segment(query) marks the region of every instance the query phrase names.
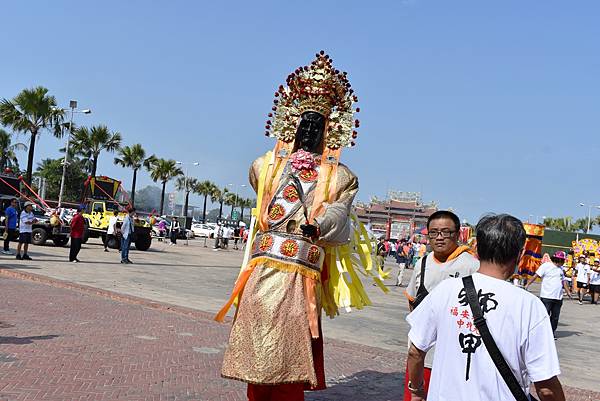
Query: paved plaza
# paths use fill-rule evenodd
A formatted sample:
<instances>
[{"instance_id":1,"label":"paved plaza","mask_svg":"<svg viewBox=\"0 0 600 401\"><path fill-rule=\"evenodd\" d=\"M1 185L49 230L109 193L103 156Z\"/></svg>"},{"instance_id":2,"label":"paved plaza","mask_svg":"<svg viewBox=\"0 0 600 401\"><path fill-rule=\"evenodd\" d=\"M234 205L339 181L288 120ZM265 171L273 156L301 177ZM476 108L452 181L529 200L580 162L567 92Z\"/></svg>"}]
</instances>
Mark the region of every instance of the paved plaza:
<instances>
[{"instance_id":1,"label":"paved plaza","mask_svg":"<svg viewBox=\"0 0 600 401\"><path fill-rule=\"evenodd\" d=\"M134 265L120 265L117 252L104 253L99 243L93 240L80 252L81 264L66 263L68 250L64 248L33 247L31 254L35 261L22 262L3 256L0 263L0 400L244 400L245 384L219 378L219 370L230 324L218 324L210 319L226 299L239 269L242 253L234 250L215 252L200 239L172 247L156 241L149 252L131 252ZM402 288L393 287L391 278L387 283L391 293L384 295L371 285L367 289L375 305L367 310L344 313L334 320L324 319L326 366L329 390L307 394L307 400L401 400L407 326L404 320L407 310ZM600 308L565 300L557 342L568 400L600 400L600 370L593 365L600 354L597 318Z\"/></svg>"}]
</instances>

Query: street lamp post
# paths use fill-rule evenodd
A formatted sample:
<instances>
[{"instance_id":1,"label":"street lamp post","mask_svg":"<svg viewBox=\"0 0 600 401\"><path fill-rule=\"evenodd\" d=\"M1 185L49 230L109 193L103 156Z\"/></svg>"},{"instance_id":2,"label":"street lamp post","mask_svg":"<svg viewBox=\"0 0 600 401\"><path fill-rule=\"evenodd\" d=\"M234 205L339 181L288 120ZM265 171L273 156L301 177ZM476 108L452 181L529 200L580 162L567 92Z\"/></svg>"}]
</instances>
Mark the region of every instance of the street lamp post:
<instances>
[{"instance_id":1,"label":"street lamp post","mask_svg":"<svg viewBox=\"0 0 600 401\"><path fill-rule=\"evenodd\" d=\"M237 206L237 204L239 200L238 192L238 188L243 188L247 186L246 184L233 184L231 183L227 185L234 188L234 190L235 200L233 205L232 206L232 216L229 217L233 218L233 212Z\"/></svg>"},{"instance_id":2,"label":"street lamp post","mask_svg":"<svg viewBox=\"0 0 600 401\"><path fill-rule=\"evenodd\" d=\"M583 203L578 204L582 207L588 206L588 218L586 234L589 233L591 226L591 212L592 208L600 209L600 206L596 205L587 204L589 205L587 205Z\"/></svg>"},{"instance_id":3,"label":"street lamp post","mask_svg":"<svg viewBox=\"0 0 600 401\"><path fill-rule=\"evenodd\" d=\"M76 110L77 106L77 100L71 100L69 106L71 113L70 121L69 126L69 132L67 136L67 141L65 151L65 155L63 161L63 168L60 187L59 193L58 204L58 208L60 208L62 204L62 197L63 197L65 181L68 164L69 149L71 136L73 131L73 119L75 113L90 114L92 110L88 109L80 110ZM68 109L63 109L61 110L65 111Z\"/></svg>"},{"instance_id":4,"label":"street lamp post","mask_svg":"<svg viewBox=\"0 0 600 401\"><path fill-rule=\"evenodd\" d=\"M184 198L182 203L181 216L183 217L187 217L187 210L183 211L186 209L185 201L185 198L189 192L187 187L188 175L188 166L190 165L197 166L201 163L198 162L186 163L180 161L176 161L177 166L178 165L185 165L184 184Z\"/></svg>"}]
</instances>

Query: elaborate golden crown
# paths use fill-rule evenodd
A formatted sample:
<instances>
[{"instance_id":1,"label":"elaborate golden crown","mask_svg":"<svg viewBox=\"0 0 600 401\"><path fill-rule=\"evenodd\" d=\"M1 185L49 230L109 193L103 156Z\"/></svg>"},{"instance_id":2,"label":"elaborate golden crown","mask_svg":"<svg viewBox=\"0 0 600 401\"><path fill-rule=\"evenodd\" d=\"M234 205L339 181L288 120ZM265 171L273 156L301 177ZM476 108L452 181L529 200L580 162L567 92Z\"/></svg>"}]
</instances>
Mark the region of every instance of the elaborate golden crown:
<instances>
[{"instance_id":1,"label":"elaborate golden crown","mask_svg":"<svg viewBox=\"0 0 600 401\"><path fill-rule=\"evenodd\" d=\"M288 143L294 141L300 116L307 111L315 111L328 118L328 126L325 138L325 145L331 149L336 149L346 146L354 146L353 139L357 137L357 132L353 130L359 126L359 121L354 119L354 112L359 112L359 108L353 109L353 104L358 100L347 78L347 73L336 70L332 64L333 60L321 50L309 66L299 67L286 78L287 87L280 85L278 90L275 94L274 106L266 124L266 136L274 137Z\"/></svg>"}]
</instances>

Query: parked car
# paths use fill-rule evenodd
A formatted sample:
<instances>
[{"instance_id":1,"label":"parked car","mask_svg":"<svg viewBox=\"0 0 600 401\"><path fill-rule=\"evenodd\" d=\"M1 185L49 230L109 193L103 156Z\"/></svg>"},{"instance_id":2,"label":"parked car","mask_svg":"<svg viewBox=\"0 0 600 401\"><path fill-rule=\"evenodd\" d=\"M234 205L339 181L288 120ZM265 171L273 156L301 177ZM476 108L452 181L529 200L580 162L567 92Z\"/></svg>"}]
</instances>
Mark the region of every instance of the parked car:
<instances>
[{"instance_id":1,"label":"parked car","mask_svg":"<svg viewBox=\"0 0 600 401\"><path fill-rule=\"evenodd\" d=\"M201 237L214 238L216 231L216 225L207 224L201 223L196 223L192 225L192 230L196 236Z\"/></svg>"}]
</instances>

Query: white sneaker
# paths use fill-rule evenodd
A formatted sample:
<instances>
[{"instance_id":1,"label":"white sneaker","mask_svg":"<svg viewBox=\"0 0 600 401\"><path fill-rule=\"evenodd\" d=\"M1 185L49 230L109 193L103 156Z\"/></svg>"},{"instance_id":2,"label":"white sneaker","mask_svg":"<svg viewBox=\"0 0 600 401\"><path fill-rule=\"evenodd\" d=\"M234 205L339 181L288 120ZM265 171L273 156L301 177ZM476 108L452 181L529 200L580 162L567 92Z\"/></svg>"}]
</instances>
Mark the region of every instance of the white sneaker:
<instances>
[{"instance_id":1,"label":"white sneaker","mask_svg":"<svg viewBox=\"0 0 600 401\"><path fill-rule=\"evenodd\" d=\"M1 251L0 251L2 254L7 255L13 255L12 252L3 250Z\"/></svg>"}]
</instances>

